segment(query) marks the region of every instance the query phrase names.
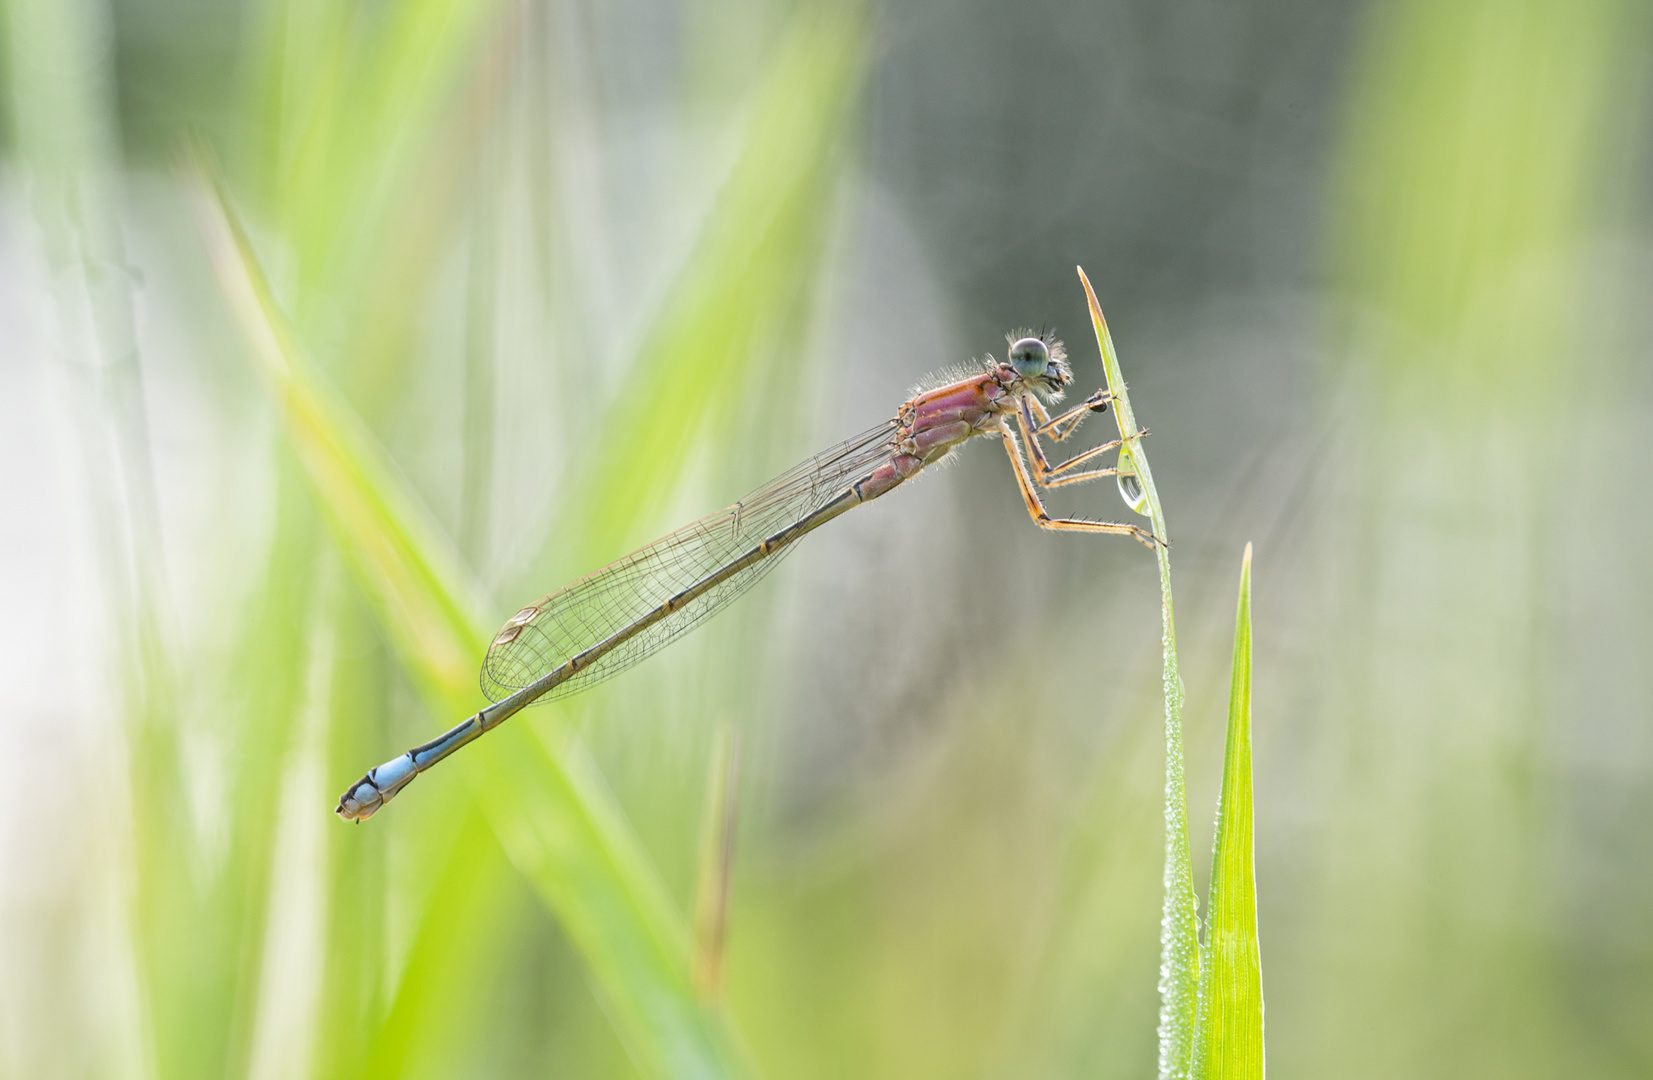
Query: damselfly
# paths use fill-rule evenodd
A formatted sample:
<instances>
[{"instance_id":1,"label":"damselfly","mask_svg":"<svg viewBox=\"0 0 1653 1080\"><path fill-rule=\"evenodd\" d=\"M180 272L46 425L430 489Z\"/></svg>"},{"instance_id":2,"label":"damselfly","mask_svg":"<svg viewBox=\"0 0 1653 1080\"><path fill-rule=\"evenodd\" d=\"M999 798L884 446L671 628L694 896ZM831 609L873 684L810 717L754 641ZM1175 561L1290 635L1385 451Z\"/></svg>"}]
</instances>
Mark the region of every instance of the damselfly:
<instances>
[{"instance_id":1,"label":"damselfly","mask_svg":"<svg viewBox=\"0 0 1653 1080\"><path fill-rule=\"evenodd\" d=\"M1151 547L1159 541L1133 524L1050 517L1036 491L1116 475L1126 502L1139 509L1142 495L1134 472L1092 465L1100 455L1121 446L1121 439L1103 443L1052 466L1039 439L1066 440L1090 413L1105 411L1111 398L1103 389L1059 415L1050 416L1042 401L1057 402L1073 378L1060 342L1047 335L1013 335L1006 362L989 361L984 371L918 394L899 407L895 418L807 460L723 511L700 519L515 613L494 638L482 667L481 687L492 703L449 731L371 770L342 795L336 813L352 821L368 818L424 771L532 703L577 693L645 658L730 602L771 569L801 537L849 510L884 495L977 436L1001 439L1028 512L1041 529L1131 535ZM1027 444L1029 460L1024 460L1011 427L1012 421Z\"/></svg>"}]
</instances>

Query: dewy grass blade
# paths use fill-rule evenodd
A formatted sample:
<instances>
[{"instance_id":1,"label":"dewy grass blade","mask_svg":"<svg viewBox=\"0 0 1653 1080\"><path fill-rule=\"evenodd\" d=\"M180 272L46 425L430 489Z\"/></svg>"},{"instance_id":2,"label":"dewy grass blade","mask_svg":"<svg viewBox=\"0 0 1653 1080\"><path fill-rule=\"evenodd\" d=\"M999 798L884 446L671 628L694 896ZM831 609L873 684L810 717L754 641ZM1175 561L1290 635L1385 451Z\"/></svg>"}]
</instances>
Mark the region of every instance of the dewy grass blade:
<instances>
[{"instance_id":1,"label":"dewy grass blade","mask_svg":"<svg viewBox=\"0 0 1653 1080\"><path fill-rule=\"evenodd\" d=\"M1263 1011L1254 868L1254 827L1251 755L1251 544L1247 545L1243 559L1236 624L1223 780L1216 821L1205 959L1201 977L1195 1075L1203 1080L1261 1080L1264 1075Z\"/></svg>"},{"instance_id":2,"label":"dewy grass blade","mask_svg":"<svg viewBox=\"0 0 1653 1080\"><path fill-rule=\"evenodd\" d=\"M582 955L633 1058L646 1075L660 1077L735 1077L747 1072L730 1034L697 1004L689 984L686 930L594 770L570 745L547 750L532 740L521 739L472 754L488 819L511 859L558 918ZM313 379L267 281L219 189L202 177L195 185L195 209L215 271L272 390L293 446L382 628L431 710L441 716L467 711L475 694L473 677L490 630L460 563L352 412Z\"/></svg>"},{"instance_id":3,"label":"dewy grass blade","mask_svg":"<svg viewBox=\"0 0 1653 1080\"><path fill-rule=\"evenodd\" d=\"M1162 639L1166 750L1164 825L1165 829L1164 894L1161 941L1159 1049L1159 1075L1162 1080L1190 1075L1198 996L1199 960L1197 901L1194 891L1188 838L1181 719L1184 692L1177 665L1168 546L1156 548L1162 592ZM1106 322L1084 270L1079 269L1123 441L1120 468L1134 467L1157 536L1168 543L1169 535L1149 465L1136 434L1138 430Z\"/></svg>"}]
</instances>

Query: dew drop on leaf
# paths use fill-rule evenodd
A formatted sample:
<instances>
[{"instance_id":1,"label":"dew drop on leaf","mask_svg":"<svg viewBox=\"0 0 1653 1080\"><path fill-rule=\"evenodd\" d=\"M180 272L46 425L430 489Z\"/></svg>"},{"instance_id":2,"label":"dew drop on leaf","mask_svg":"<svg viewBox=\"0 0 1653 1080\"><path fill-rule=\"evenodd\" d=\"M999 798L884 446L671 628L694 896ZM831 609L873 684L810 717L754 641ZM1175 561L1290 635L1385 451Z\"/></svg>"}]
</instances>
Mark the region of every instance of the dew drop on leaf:
<instances>
[{"instance_id":1,"label":"dew drop on leaf","mask_svg":"<svg viewBox=\"0 0 1653 1080\"><path fill-rule=\"evenodd\" d=\"M1122 499L1132 511L1145 516L1148 512L1146 495L1137 473L1133 459L1127 447L1121 447L1116 468L1118 489Z\"/></svg>"}]
</instances>

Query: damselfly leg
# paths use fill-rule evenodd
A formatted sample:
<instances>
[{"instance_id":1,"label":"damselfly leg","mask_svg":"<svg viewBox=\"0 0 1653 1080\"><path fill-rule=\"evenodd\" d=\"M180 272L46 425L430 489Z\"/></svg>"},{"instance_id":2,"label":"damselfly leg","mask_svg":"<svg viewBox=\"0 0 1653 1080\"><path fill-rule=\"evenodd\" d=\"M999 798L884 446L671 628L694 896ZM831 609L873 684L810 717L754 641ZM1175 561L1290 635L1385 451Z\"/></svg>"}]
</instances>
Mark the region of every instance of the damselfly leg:
<instances>
[{"instance_id":1,"label":"damselfly leg","mask_svg":"<svg viewBox=\"0 0 1653 1080\"><path fill-rule=\"evenodd\" d=\"M1053 418L1048 415L1043 405L1035 399L1031 403L1037 420L1036 431L1039 435L1048 435L1055 441L1063 441L1075 432L1083 420L1093 413L1105 413L1113 397L1106 389L1099 389L1084 401Z\"/></svg>"},{"instance_id":2,"label":"damselfly leg","mask_svg":"<svg viewBox=\"0 0 1653 1080\"><path fill-rule=\"evenodd\" d=\"M1080 472L1071 472L1109 451L1119 449L1124 444L1124 439L1115 439L1086 450L1055 466L1049 464L1038 436L1068 418L1067 414L1053 421L1038 422L1029 405L1028 399L1023 398L1016 420L1028 447L1034 481L1040 486L1048 489L1108 476L1118 476L1119 470L1113 467L1096 468ZM1071 435L1079 420L1075 420L1062 434L1051 436L1058 439ZM1137 432L1135 437L1145 437L1149 432L1142 430Z\"/></svg>"},{"instance_id":3,"label":"damselfly leg","mask_svg":"<svg viewBox=\"0 0 1653 1080\"><path fill-rule=\"evenodd\" d=\"M1033 480L1017 446L1014 435L1006 429L1000 433L1013 467L1019 488L1031 518L1041 528L1049 530L1130 535L1151 549L1161 542L1152 534L1134 525L1072 518L1051 518L1036 491Z\"/></svg>"},{"instance_id":4,"label":"damselfly leg","mask_svg":"<svg viewBox=\"0 0 1653 1080\"><path fill-rule=\"evenodd\" d=\"M1032 468L1024 461L1013 434L1006 428L1001 433L1026 507L1034 523L1047 530L1130 535L1151 548L1161 542L1150 533L1134 525L1074 518L1051 518L1038 494L1037 487L1049 489L1105 476L1118 476L1119 469L1111 467L1071 472L1105 452L1120 448L1125 440L1115 439L1087 450L1054 467L1049 464L1039 440L1040 433L1050 433L1059 440L1071 435L1086 414L1099 404L1105 405L1106 394L1100 390L1090 400L1053 419L1031 397L1022 397L1016 415L1017 424L1028 445Z\"/></svg>"}]
</instances>

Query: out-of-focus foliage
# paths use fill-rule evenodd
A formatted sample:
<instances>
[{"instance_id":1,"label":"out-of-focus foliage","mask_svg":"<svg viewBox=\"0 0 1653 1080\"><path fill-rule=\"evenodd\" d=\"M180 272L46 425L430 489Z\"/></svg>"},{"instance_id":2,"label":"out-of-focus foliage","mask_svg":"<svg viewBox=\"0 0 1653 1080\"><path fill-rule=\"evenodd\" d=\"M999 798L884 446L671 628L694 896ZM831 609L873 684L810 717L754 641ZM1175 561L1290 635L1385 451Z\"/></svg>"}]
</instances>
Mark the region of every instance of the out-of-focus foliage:
<instances>
[{"instance_id":1,"label":"out-of-focus foliage","mask_svg":"<svg viewBox=\"0 0 1653 1080\"><path fill-rule=\"evenodd\" d=\"M362 771L474 710L474 652L518 606L885 417L916 380L994 349L1012 325L1085 326L1070 268L1085 263L1119 340L1175 539L1187 793L1204 808L1221 788L1234 551L1257 539L1254 798L1258 932L1268 947L1269 1064L1275 1076L1645 1076L1652 1068L1653 716L1653 524L1638 470L1653 452L1647 89L1653 18L1631 0L1309 0L842 4L540 0L0 0L0 1074L19 1077L576 1076L1139 1077L1153 1072L1166 818L1157 575L1134 542L1044 535L1027 522L1001 455L984 452L833 524L730 612L620 680L515 719L358 829L337 822L332 801ZM191 141L213 156L307 385L327 407L305 419L258 372L258 344L219 286L176 163ZM742 745L719 1005L694 996L689 956L709 764L722 730ZM1061 511L1122 517L1109 484L1055 493ZM1103 383L1094 353L1075 348L1082 393ZM1188 821L1188 851L1213 840L1203 811ZM318 484L317 447L342 471Z\"/></svg>"},{"instance_id":2,"label":"out-of-focus foliage","mask_svg":"<svg viewBox=\"0 0 1653 1080\"><path fill-rule=\"evenodd\" d=\"M637 1062L651 1075L731 1076L740 1072L720 1033L687 991L685 936L628 832L578 754L528 745L505 753L498 740L488 740L483 752L468 756L482 805L507 854L557 917L581 952ZM345 406L328 400L314 380L241 228L200 162L195 164L197 214L219 276L269 380L290 442L335 530L381 629L434 712L460 715L475 692L471 673L480 665L487 632L472 610L456 560L424 522L398 477L380 461ZM363 1068L382 1067L415 1032L396 1030L374 1041ZM459 933L451 924L463 911L427 914L436 926L428 940ZM391 989L390 1017L396 1017L399 987Z\"/></svg>"}]
</instances>

